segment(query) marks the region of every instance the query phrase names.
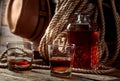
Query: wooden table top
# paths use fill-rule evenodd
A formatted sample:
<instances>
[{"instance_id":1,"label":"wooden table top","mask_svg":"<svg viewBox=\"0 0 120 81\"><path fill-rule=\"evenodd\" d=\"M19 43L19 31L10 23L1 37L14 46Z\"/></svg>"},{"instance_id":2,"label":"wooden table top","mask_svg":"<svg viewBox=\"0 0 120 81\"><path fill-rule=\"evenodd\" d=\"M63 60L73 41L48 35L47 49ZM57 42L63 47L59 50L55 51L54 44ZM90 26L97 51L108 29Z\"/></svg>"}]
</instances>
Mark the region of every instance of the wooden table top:
<instances>
[{"instance_id":1,"label":"wooden table top","mask_svg":"<svg viewBox=\"0 0 120 81\"><path fill-rule=\"evenodd\" d=\"M109 75L100 75L90 74L76 73L72 73L73 77L73 78L68 79L56 77L51 76L50 74L50 70L38 69L32 69L31 71L27 71L19 73L13 72L14 71L9 71L9 70L4 68L0 68L0 81L120 81L120 76L115 76L111 75L107 76ZM117 73L120 74L120 71Z\"/></svg>"}]
</instances>

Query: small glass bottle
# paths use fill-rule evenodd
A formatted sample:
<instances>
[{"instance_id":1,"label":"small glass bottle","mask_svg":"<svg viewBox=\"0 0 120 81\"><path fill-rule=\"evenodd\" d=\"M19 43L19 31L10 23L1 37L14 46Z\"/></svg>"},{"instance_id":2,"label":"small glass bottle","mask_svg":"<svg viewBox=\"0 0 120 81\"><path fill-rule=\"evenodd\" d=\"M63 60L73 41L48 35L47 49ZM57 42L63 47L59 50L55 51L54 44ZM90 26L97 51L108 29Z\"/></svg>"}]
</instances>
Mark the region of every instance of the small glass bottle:
<instances>
[{"instance_id":1,"label":"small glass bottle","mask_svg":"<svg viewBox=\"0 0 120 81\"><path fill-rule=\"evenodd\" d=\"M73 63L73 67L75 68L90 69L95 69L97 68L99 63L98 52L98 30L96 30L96 27L93 27L90 22L89 15L85 14L81 15L82 14L77 14L77 20L75 22L69 23L67 27L67 31L68 43L73 44L77 45L76 46L74 58Z\"/></svg>"}]
</instances>

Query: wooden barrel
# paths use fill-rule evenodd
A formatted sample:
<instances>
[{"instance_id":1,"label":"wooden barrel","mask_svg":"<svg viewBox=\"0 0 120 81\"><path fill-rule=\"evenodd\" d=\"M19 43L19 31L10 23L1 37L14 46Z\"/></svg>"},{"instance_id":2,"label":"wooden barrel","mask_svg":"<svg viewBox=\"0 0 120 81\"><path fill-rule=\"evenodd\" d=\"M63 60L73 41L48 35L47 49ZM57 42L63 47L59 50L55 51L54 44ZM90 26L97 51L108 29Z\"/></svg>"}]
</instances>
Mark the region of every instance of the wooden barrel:
<instances>
[{"instance_id":1,"label":"wooden barrel","mask_svg":"<svg viewBox=\"0 0 120 81\"><path fill-rule=\"evenodd\" d=\"M48 25L51 18L51 13L49 0L9 0L7 6L7 14L6 14L9 27L11 32L17 35L27 39L34 42L34 43L38 45L40 40L44 33Z\"/></svg>"}]
</instances>

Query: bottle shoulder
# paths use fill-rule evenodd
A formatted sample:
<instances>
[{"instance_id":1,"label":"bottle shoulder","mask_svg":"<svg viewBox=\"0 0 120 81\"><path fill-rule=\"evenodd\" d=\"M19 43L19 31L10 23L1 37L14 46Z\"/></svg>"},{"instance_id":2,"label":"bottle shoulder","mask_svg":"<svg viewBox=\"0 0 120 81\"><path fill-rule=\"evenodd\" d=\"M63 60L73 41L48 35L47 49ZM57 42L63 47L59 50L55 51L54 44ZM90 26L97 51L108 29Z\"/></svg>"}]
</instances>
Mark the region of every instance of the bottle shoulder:
<instances>
[{"instance_id":1,"label":"bottle shoulder","mask_svg":"<svg viewBox=\"0 0 120 81\"><path fill-rule=\"evenodd\" d=\"M67 30L71 31L69 30L89 30L91 27L89 23L70 23L69 25L68 23Z\"/></svg>"}]
</instances>

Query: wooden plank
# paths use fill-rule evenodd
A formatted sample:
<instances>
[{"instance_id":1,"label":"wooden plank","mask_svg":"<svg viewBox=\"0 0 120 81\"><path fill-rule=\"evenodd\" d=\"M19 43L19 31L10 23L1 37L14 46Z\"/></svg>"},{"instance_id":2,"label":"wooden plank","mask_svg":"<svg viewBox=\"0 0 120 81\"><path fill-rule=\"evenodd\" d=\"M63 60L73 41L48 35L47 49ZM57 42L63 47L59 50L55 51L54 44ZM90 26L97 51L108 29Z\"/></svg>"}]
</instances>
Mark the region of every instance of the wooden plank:
<instances>
[{"instance_id":1,"label":"wooden plank","mask_svg":"<svg viewBox=\"0 0 120 81\"><path fill-rule=\"evenodd\" d=\"M7 80L12 81L94 81L92 80L81 77L75 77L68 79L62 78L54 77L50 75L50 71L49 70L37 69L32 69L34 70L24 72L18 73L13 72L6 69L0 69L0 81L9 81Z\"/></svg>"},{"instance_id":2,"label":"wooden plank","mask_svg":"<svg viewBox=\"0 0 120 81\"><path fill-rule=\"evenodd\" d=\"M3 3L3 0L0 0L0 29L1 31L2 19L2 13L3 5L2 7Z\"/></svg>"},{"instance_id":3,"label":"wooden plank","mask_svg":"<svg viewBox=\"0 0 120 81\"><path fill-rule=\"evenodd\" d=\"M6 11L7 1L9 0L2 0L2 25L8 25L7 22L5 15L6 15Z\"/></svg>"},{"instance_id":4,"label":"wooden plank","mask_svg":"<svg viewBox=\"0 0 120 81\"><path fill-rule=\"evenodd\" d=\"M8 26L2 26L0 29L1 29L0 32L0 53L2 53L6 48L6 42L11 41L23 41L23 39L22 38L11 33Z\"/></svg>"},{"instance_id":5,"label":"wooden plank","mask_svg":"<svg viewBox=\"0 0 120 81\"><path fill-rule=\"evenodd\" d=\"M10 71L7 69L0 68L0 81L9 81L7 80L12 81L120 81L120 77L116 77L111 75L112 76L108 75L102 75L96 74L98 75L94 74L90 74L78 73L72 73L73 77L69 79L62 78L56 77L51 76L50 74L50 70L38 69L32 69L31 71L17 72L19 73L11 71Z\"/></svg>"}]
</instances>

